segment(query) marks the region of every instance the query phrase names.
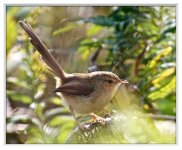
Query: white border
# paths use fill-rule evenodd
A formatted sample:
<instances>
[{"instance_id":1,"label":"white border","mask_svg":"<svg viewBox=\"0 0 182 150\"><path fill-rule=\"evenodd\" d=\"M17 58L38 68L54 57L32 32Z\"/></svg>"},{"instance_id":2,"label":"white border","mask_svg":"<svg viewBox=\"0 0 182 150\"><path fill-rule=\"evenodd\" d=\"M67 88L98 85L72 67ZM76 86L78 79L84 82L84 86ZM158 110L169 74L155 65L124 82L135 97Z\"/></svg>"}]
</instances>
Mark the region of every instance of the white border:
<instances>
[{"instance_id":1,"label":"white border","mask_svg":"<svg viewBox=\"0 0 182 150\"><path fill-rule=\"evenodd\" d=\"M137 150L145 150L162 149L169 150L173 149L177 150L182 149L182 141L180 133L182 134L181 128L182 126L182 119L178 116L182 116L182 99L181 92L179 92L182 88L180 82L182 75L180 64L182 64L182 46L181 42L182 38L181 30L182 26L182 7L180 0L164 0L166 1L160 0L127 0L129 1L116 0L61 0L61 3L57 0L51 0L42 2L42 0L0 0L0 16L1 20L0 31L1 35L0 38L0 69L2 69L0 73L0 92L1 90L0 97L0 149L19 149L17 150L24 149L22 150L28 149L32 150L34 148L40 148L44 150L57 149L80 149L78 150L85 149L99 149L103 147L104 150L109 149L121 149L130 150L128 149ZM63 145L59 144L55 145L39 145L41 144L33 145L6 145L5 142L5 110L6 104L5 106L6 78L6 58L5 43L6 45L5 36L5 15L6 17L5 10L5 5L12 5L10 4L17 5L46 5L78 5L76 6L83 5L139 5L173 5L177 4L177 56L177 112L177 144L165 144L167 145L161 144L131 144L109 145L111 144L103 145L87 145L89 144L81 145Z\"/></svg>"},{"instance_id":2,"label":"white border","mask_svg":"<svg viewBox=\"0 0 182 150\"><path fill-rule=\"evenodd\" d=\"M53 5L51 4L62 5L83 5L81 4L96 5L94 4L104 5L108 4L111 5L115 4L120 5L118 4L129 5L136 5L140 4L141 5L146 4L144 5L157 4L170 4L175 4L179 3L178 0L165 0L165 3L161 0L144 0L146 1L138 0L130 0L126 1L120 0L97 0L99 1L95 0L61 0L61 2L57 0L45 1L44 0L44 4L41 0L25 0L27 1L19 0L3 0L3 3L10 4L39 4L43 5L46 4Z\"/></svg>"}]
</instances>

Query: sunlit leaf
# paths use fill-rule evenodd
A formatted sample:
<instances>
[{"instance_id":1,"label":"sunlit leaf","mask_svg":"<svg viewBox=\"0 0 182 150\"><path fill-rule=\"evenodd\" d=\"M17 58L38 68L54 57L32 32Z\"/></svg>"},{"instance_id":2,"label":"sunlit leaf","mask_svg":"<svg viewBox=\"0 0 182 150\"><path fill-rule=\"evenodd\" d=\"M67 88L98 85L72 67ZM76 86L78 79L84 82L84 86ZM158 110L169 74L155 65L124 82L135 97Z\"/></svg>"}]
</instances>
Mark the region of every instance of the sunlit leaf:
<instances>
[{"instance_id":1,"label":"sunlit leaf","mask_svg":"<svg viewBox=\"0 0 182 150\"><path fill-rule=\"evenodd\" d=\"M6 39L7 37L6 42L6 46L7 56L9 52L9 51L13 46L16 40L17 34L17 24L15 18L14 19L12 13L17 13L17 12L19 9L15 7L16 8L10 8L7 12L7 17L6 22L7 20L7 25L6 30L7 34Z\"/></svg>"},{"instance_id":2,"label":"sunlit leaf","mask_svg":"<svg viewBox=\"0 0 182 150\"><path fill-rule=\"evenodd\" d=\"M73 117L67 116L65 116L61 115L63 116L58 116L54 117L50 120L48 124L53 127L61 126L70 124L74 125L74 122Z\"/></svg>"},{"instance_id":3,"label":"sunlit leaf","mask_svg":"<svg viewBox=\"0 0 182 150\"><path fill-rule=\"evenodd\" d=\"M34 94L34 99L38 99L39 98L44 94L46 86L45 84L39 84L41 85L37 85L39 86L37 87L35 95Z\"/></svg>"},{"instance_id":4,"label":"sunlit leaf","mask_svg":"<svg viewBox=\"0 0 182 150\"><path fill-rule=\"evenodd\" d=\"M11 118L11 122L16 123L22 123L29 124L33 121L31 121L32 118L30 116L26 115L18 115L14 116Z\"/></svg>"},{"instance_id":5,"label":"sunlit leaf","mask_svg":"<svg viewBox=\"0 0 182 150\"><path fill-rule=\"evenodd\" d=\"M175 92L176 84L176 77L173 77L171 81L165 86L156 91L151 93L151 94L148 95L148 98L151 100L155 100L165 98L165 96L169 95L171 92Z\"/></svg>"},{"instance_id":6,"label":"sunlit leaf","mask_svg":"<svg viewBox=\"0 0 182 150\"><path fill-rule=\"evenodd\" d=\"M45 116L46 120L50 120L55 117L58 116L65 115L69 115L68 109L61 107L63 108L57 107L59 108L55 108L48 111L44 114L44 118Z\"/></svg>"},{"instance_id":7,"label":"sunlit leaf","mask_svg":"<svg viewBox=\"0 0 182 150\"><path fill-rule=\"evenodd\" d=\"M56 35L64 33L72 30L78 27L78 25L74 23L69 23L71 24L68 24L64 27L60 27L60 28L53 32L53 36L57 36Z\"/></svg>"},{"instance_id":8,"label":"sunlit leaf","mask_svg":"<svg viewBox=\"0 0 182 150\"><path fill-rule=\"evenodd\" d=\"M169 47L165 49L152 60L149 64L149 68L151 68L155 67L158 61L163 57L169 55L169 54L172 50L172 47Z\"/></svg>"},{"instance_id":9,"label":"sunlit leaf","mask_svg":"<svg viewBox=\"0 0 182 150\"><path fill-rule=\"evenodd\" d=\"M74 126L74 122L72 121L73 122L70 121L68 122L66 123L68 124L64 124L61 128L60 133L57 137L56 141L59 143L65 143L66 141L66 140L70 134L72 131L73 133Z\"/></svg>"},{"instance_id":10,"label":"sunlit leaf","mask_svg":"<svg viewBox=\"0 0 182 150\"><path fill-rule=\"evenodd\" d=\"M23 88L27 88L27 86L28 86L26 81L23 81L16 77L8 77L7 80L9 83L12 83L19 87Z\"/></svg>"},{"instance_id":11,"label":"sunlit leaf","mask_svg":"<svg viewBox=\"0 0 182 150\"><path fill-rule=\"evenodd\" d=\"M51 100L51 102L57 105L62 105L62 100L61 99L57 97L53 97Z\"/></svg>"},{"instance_id":12,"label":"sunlit leaf","mask_svg":"<svg viewBox=\"0 0 182 150\"><path fill-rule=\"evenodd\" d=\"M38 117L41 118L43 117L43 110L45 106L45 103L36 103L38 104L34 104L36 105L35 108L35 112Z\"/></svg>"},{"instance_id":13,"label":"sunlit leaf","mask_svg":"<svg viewBox=\"0 0 182 150\"><path fill-rule=\"evenodd\" d=\"M83 60L87 59L90 53L90 52L87 46L81 46L81 48L80 46L78 50L81 54L81 56Z\"/></svg>"},{"instance_id":14,"label":"sunlit leaf","mask_svg":"<svg viewBox=\"0 0 182 150\"><path fill-rule=\"evenodd\" d=\"M94 36L99 33L100 30L101 32L102 27L96 25L92 25L87 32L87 35L90 36Z\"/></svg>"},{"instance_id":15,"label":"sunlit leaf","mask_svg":"<svg viewBox=\"0 0 182 150\"><path fill-rule=\"evenodd\" d=\"M8 93L7 91L8 96L10 96L13 101L21 102L25 104L31 104L33 100L32 99L31 97L24 94L17 93L9 91Z\"/></svg>"},{"instance_id":16,"label":"sunlit leaf","mask_svg":"<svg viewBox=\"0 0 182 150\"><path fill-rule=\"evenodd\" d=\"M154 104L156 108L161 112L159 113L171 115L175 115L176 113L176 102L174 101L169 100L171 99L165 98L167 99L163 99L155 102L155 104Z\"/></svg>"},{"instance_id":17,"label":"sunlit leaf","mask_svg":"<svg viewBox=\"0 0 182 150\"><path fill-rule=\"evenodd\" d=\"M166 70L165 70L161 73L157 75L157 77L152 81L152 85L153 83L154 85L158 83L162 80L166 80L164 79L169 76L174 73L175 73L175 69L176 71L175 67L171 68L170 68Z\"/></svg>"}]
</instances>

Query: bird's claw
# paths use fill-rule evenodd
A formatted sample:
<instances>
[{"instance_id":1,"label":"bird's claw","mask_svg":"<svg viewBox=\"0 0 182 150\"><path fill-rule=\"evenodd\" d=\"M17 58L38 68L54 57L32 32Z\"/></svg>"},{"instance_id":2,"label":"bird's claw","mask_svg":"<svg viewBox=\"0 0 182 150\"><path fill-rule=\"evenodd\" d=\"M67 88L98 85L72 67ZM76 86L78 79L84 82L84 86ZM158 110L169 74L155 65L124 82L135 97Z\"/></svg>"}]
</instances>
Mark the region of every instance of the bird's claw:
<instances>
[{"instance_id":1,"label":"bird's claw","mask_svg":"<svg viewBox=\"0 0 182 150\"><path fill-rule=\"evenodd\" d=\"M101 125L105 125L106 123L105 118L103 118L93 113L90 114L90 115L92 118L92 122L100 123Z\"/></svg>"}]
</instances>

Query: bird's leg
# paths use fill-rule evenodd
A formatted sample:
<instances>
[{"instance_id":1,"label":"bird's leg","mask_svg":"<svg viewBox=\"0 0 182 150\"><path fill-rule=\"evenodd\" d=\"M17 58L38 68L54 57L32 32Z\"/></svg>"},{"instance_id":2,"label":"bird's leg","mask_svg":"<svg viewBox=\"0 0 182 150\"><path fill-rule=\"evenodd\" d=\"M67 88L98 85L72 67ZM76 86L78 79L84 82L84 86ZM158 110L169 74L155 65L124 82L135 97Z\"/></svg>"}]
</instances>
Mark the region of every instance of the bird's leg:
<instances>
[{"instance_id":1,"label":"bird's leg","mask_svg":"<svg viewBox=\"0 0 182 150\"><path fill-rule=\"evenodd\" d=\"M93 113L90 113L90 117L91 116L93 121L96 122L98 122L102 124L103 126L106 122L105 119Z\"/></svg>"},{"instance_id":2,"label":"bird's leg","mask_svg":"<svg viewBox=\"0 0 182 150\"><path fill-rule=\"evenodd\" d=\"M76 117L72 107L70 105L69 107L69 111L70 109L71 113L73 116L75 120L76 124L79 129L83 130L83 128L80 124Z\"/></svg>"}]
</instances>

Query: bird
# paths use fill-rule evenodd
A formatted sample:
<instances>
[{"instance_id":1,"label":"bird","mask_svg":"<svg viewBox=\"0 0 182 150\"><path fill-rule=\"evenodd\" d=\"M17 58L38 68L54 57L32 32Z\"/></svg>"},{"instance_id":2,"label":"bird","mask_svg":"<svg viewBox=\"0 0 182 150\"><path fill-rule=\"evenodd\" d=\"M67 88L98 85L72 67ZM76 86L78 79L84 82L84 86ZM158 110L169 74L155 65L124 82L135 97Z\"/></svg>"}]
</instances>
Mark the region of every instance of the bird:
<instances>
[{"instance_id":1,"label":"bird","mask_svg":"<svg viewBox=\"0 0 182 150\"><path fill-rule=\"evenodd\" d=\"M26 21L19 21L19 24L29 36L29 40L30 42L34 47L41 55L43 60L48 67L57 78L58 79L56 88L52 91L60 95L63 101L65 106L69 107L69 109L73 115L79 127L80 127L75 116L75 113L82 114L89 114L93 117L98 118L102 118L96 115L95 114L95 113L101 111L110 101L113 97L119 86L122 84L128 83L128 81L126 80L122 80L115 74L111 72L107 71L98 71L87 73L66 73L56 60L51 54L47 48L40 39L34 32L30 24Z\"/></svg>"}]
</instances>

